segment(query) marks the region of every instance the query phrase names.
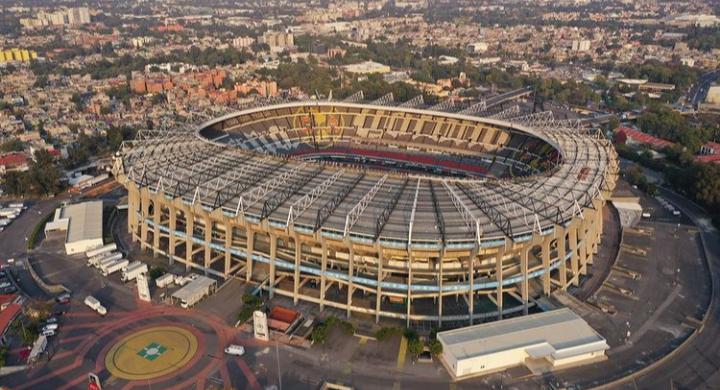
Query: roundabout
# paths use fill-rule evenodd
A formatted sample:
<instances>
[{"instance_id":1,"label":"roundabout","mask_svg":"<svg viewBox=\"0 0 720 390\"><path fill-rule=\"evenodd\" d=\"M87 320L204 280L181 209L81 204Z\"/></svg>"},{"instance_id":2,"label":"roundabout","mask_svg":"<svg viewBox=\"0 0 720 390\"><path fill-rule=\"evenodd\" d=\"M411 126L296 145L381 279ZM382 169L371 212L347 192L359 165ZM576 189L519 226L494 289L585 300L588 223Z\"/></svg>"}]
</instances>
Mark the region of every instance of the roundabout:
<instances>
[{"instance_id":1,"label":"roundabout","mask_svg":"<svg viewBox=\"0 0 720 390\"><path fill-rule=\"evenodd\" d=\"M193 333L186 329L176 326L162 326L149 328L135 332L124 337L112 346L105 357L105 366L112 375L118 378L130 380L149 380L170 374L182 368L192 360L198 349L198 339Z\"/></svg>"}]
</instances>

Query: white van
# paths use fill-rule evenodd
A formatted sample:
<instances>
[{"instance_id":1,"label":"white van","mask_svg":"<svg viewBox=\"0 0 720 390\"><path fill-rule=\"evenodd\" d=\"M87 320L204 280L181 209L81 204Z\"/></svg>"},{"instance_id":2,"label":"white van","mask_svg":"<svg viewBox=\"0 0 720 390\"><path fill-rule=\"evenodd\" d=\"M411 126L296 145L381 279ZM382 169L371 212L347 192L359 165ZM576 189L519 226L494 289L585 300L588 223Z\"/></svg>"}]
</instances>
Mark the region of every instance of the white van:
<instances>
[{"instance_id":1,"label":"white van","mask_svg":"<svg viewBox=\"0 0 720 390\"><path fill-rule=\"evenodd\" d=\"M231 344L227 347L224 350L226 354L237 356L243 356L245 352L245 350L243 346Z\"/></svg>"}]
</instances>

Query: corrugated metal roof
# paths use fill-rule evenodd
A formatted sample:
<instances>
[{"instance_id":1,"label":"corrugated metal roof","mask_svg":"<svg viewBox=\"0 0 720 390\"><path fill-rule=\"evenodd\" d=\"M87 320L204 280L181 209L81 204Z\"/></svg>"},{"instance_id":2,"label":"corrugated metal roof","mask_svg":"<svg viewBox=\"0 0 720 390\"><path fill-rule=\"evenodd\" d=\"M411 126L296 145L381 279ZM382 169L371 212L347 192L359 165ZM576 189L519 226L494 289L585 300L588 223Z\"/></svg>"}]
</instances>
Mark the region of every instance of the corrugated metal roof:
<instances>
[{"instance_id":1,"label":"corrugated metal roof","mask_svg":"<svg viewBox=\"0 0 720 390\"><path fill-rule=\"evenodd\" d=\"M173 297L180 300L189 301L196 299L199 296L206 294L210 286L211 286L217 282L215 280L204 276L199 276L194 280L190 282L190 283L179 290L172 294Z\"/></svg>"},{"instance_id":2,"label":"corrugated metal roof","mask_svg":"<svg viewBox=\"0 0 720 390\"><path fill-rule=\"evenodd\" d=\"M450 353L458 360L490 354L495 352L521 348L530 348L542 345L550 346L558 353L568 349L573 349L591 344L595 344L598 350L608 349L605 339L596 332L580 317L568 308L520 317L438 333L437 338L444 344L446 353Z\"/></svg>"},{"instance_id":3,"label":"corrugated metal roof","mask_svg":"<svg viewBox=\"0 0 720 390\"><path fill-rule=\"evenodd\" d=\"M66 241L68 243L76 242L85 240L102 239L103 235L102 229L103 227L103 201L93 201L69 205L64 208L62 214L62 218L69 218L68 231Z\"/></svg>"}]
</instances>

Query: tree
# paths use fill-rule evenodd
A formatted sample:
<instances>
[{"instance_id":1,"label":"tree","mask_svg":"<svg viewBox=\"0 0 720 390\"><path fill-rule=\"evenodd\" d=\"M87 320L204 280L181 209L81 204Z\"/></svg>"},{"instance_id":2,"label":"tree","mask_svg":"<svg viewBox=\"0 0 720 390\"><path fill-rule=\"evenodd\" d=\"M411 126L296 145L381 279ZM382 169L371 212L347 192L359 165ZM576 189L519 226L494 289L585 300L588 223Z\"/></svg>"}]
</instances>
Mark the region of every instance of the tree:
<instances>
[{"instance_id":1,"label":"tree","mask_svg":"<svg viewBox=\"0 0 720 390\"><path fill-rule=\"evenodd\" d=\"M24 150L25 146L23 142L16 138L14 138L5 142L0 145L0 151L7 153L7 152L22 151Z\"/></svg>"},{"instance_id":2,"label":"tree","mask_svg":"<svg viewBox=\"0 0 720 390\"><path fill-rule=\"evenodd\" d=\"M443 351L443 347L441 343L437 339L433 339L428 343L429 350L432 356L439 356Z\"/></svg>"},{"instance_id":3,"label":"tree","mask_svg":"<svg viewBox=\"0 0 720 390\"><path fill-rule=\"evenodd\" d=\"M424 349L424 346L422 342L419 338L408 339L408 344L407 346L408 352L414 360L417 360L422 353Z\"/></svg>"},{"instance_id":4,"label":"tree","mask_svg":"<svg viewBox=\"0 0 720 390\"><path fill-rule=\"evenodd\" d=\"M34 88L44 88L49 84L47 75L41 75L36 78L35 84L34 82L33 87Z\"/></svg>"},{"instance_id":5,"label":"tree","mask_svg":"<svg viewBox=\"0 0 720 390\"><path fill-rule=\"evenodd\" d=\"M327 340L329 333L329 328L327 324L323 323L316 325L311 334L311 340L316 344L324 344Z\"/></svg>"},{"instance_id":6,"label":"tree","mask_svg":"<svg viewBox=\"0 0 720 390\"><path fill-rule=\"evenodd\" d=\"M151 103L154 105L158 105L162 104L166 102L166 98L165 94L161 93L156 93L158 94L154 94L151 99Z\"/></svg>"},{"instance_id":7,"label":"tree","mask_svg":"<svg viewBox=\"0 0 720 390\"><path fill-rule=\"evenodd\" d=\"M53 195L61 190L60 182L61 174L54 162L54 158L47 150L38 150L34 156L34 160L31 162L29 172L34 188L34 192L39 195Z\"/></svg>"}]
</instances>

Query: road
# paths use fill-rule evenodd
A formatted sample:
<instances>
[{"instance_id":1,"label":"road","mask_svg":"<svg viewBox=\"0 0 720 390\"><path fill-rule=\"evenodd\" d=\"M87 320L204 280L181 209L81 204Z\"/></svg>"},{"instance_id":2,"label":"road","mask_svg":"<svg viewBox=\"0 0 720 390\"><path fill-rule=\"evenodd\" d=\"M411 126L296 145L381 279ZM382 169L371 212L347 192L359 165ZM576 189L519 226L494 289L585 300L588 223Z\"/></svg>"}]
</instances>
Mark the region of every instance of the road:
<instances>
[{"instance_id":1,"label":"road","mask_svg":"<svg viewBox=\"0 0 720 390\"><path fill-rule=\"evenodd\" d=\"M704 101L710 86L720 75L720 69L718 69L707 73L701 76L697 81L694 87L689 91L688 96L689 101L696 110L698 109L700 103Z\"/></svg>"},{"instance_id":2,"label":"road","mask_svg":"<svg viewBox=\"0 0 720 390\"><path fill-rule=\"evenodd\" d=\"M27 239L37 224L49 213L57 207L60 202L59 198L53 198L55 199L35 201L31 203L25 202L29 207L15 220L0 233L0 259L5 260L12 258L16 259L15 274L18 282L23 292L33 297L45 297L46 294L33 282L29 274L25 269L21 267L22 262L19 260L27 256Z\"/></svg>"},{"instance_id":3,"label":"road","mask_svg":"<svg viewBox=\"0 0 720 390\"><path fill-rule=\"evenodd\" d=\"M706 247L709 265L713 281L713 290L714 298L710 304L705 325L699 332L696 337L664 363L652 370L644 376L636 380L637 388L658 389L720 389L720 322L718 316L720 312L720 302L718 298L720 291L719 274L720 266L720 234L711 224L706 212L697 205L682 197L665 189L661 189L661 194L673 203L697 225Z\"/></svg>"}]
</instances>

